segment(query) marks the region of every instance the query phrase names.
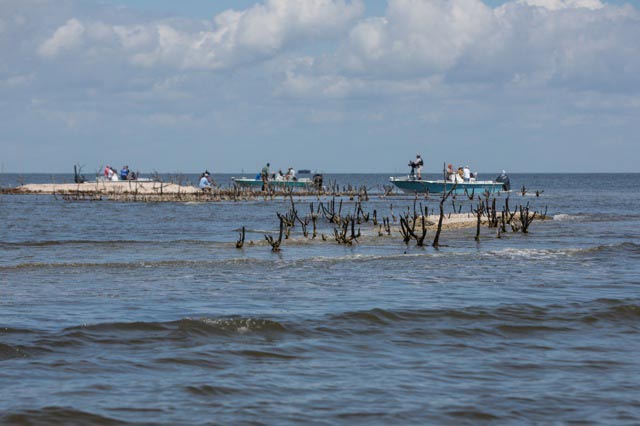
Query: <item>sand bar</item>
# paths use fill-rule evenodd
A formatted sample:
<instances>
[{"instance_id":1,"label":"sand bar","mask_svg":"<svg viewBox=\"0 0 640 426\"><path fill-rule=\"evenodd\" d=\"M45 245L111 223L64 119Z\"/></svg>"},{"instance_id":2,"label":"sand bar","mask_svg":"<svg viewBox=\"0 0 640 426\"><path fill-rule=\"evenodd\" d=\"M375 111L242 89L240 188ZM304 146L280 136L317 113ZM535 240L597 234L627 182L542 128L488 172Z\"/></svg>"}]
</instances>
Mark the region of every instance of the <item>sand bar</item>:
<instances>
[{"instance_id":1,"label":"sand bar","mask_svg":"<svg viewBox=\"0 0 640 426\"><path fill-rule=\"evenodd\" d=\"M73 194L79 192L98 195L131 194L135 193L144 195L157 194L190 194L201 193L202 190L194 186L186 186L173 183L167 183L152 181L103 181L99 182L90 182L78 184L74 183L60 184L28 184L16 187L10 192L21 194Z\"/></svg>"}]
</instances>

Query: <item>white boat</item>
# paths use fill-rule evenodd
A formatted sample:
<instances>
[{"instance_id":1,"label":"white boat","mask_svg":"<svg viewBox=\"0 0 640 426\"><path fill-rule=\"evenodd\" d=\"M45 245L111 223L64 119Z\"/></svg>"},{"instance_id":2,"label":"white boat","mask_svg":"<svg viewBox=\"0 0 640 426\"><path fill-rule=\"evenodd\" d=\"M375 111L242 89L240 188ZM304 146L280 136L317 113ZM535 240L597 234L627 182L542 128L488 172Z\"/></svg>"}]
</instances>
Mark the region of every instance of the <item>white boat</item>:
<instances>
[{"instance_id":1,"label":"white boat","mask_svg":"<svg viewBox=\"0 0 640 426\"><path fill-rule=\"evenodd\" d=\"M466 180L456 176L457 181L445 180L426 180L418 179L415 175L411 175L400 177L390 177L390 181L403 192L412 194L417 193L441 193L453 190L454 193L470 193L474 192L480 194L488 191L491 193L510 190L510 183L509 178L504 171L494 180L476 180L472 178Z\"/></svg>"},{"instance_id":2,"label":"white boat","mask_svg":"<svg viewBox=\"0 0 640 426\"><path fill-rule=\"evenodd\" d=\"M314 180L307 178L298 178L294 180L268 180L267 184L271 187L282 188L310 188L314 186ZM244 187L262 188L264 182L259 178L255 178L239 177L241 178L232 177L233 182L239 186Z\"/></svg>"}]
</instances>

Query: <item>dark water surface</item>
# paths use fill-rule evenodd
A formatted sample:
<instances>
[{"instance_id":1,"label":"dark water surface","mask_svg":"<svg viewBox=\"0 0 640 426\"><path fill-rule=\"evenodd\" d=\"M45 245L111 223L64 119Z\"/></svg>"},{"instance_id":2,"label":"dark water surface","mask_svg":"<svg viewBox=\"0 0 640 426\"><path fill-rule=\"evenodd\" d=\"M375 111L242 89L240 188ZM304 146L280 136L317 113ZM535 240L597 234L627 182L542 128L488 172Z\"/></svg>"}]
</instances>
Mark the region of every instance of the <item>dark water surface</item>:
<instances>
[{"instance_id":1,"label":"dark water surface","mask_svg":"<svg viewBox=\"0 0 640 426\"><path fill-rule=\"evenodd\" d=\"M0 424L419 424L540 423L639 424L640 416L640 175L512 175L513 186L544 190L541 197L511 195L511 204L530 202L535 209L547 208L554 221L534 222L528 234L510 233L497 240L494 231L484 228L480 244L473 241L475 229L444 231L441 248L405 246L399 234L384 238L371 233L349 248L330 240L309 242L297 227L278 255L270 252L262 234L277 230L276 211L285 212L289 205L284 200L180 204L168 203L65 202L49 196L0 196ZM364 208L384 216L412 205L411 197L382 199L373 196ZM386 184L387 175L333 175L339 184L368 185L374 192ZM2 184L51 180L51 175L2 176ZM238 251L234 245L240 226L248 229L246 246ZM299 209L306 213L309 200L296 199ZM322 233L332 234L332 227L322 222ZM217 175L217 181L227 184L229 176ZM346 199L345 210L354 206Z\"/></svg>"}]
</instances>

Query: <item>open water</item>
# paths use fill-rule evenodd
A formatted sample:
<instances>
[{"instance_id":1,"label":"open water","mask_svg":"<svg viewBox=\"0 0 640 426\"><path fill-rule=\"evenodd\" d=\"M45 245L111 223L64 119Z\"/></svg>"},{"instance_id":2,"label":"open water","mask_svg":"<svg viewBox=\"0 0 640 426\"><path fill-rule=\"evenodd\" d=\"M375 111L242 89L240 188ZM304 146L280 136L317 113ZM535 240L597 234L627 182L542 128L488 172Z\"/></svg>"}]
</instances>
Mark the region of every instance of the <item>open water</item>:
<instances>
[{"instance_id":1,"label":"open water","mask_svg":"<svg viewBox=\"0 0 640 426\"><path fill-rule=\"evenodd\" d=\"M276 211L286 212L287 200L203 203L167 203L67 202L48 196L0 195L0 424L142 424L165 425L235 424L523 424L640 424L640 175L511 175L514 186L531 188L526 197L512 193L510 205L529 202L537 211L546 208L554 220L534 221L528 234L510 232L497 239L495 231L483 227L481 242L474 242L475 229L443 231L441 249L404 244L399 234L365 236L349 248L332 241L332 227L323 221L321 231L329 240L307 241L296 227L277 254L264 244L264 233L277 231ZM413 205L412 197L372 198L363 208L387 217ZM342 185L367 183L373 193L386 183L387 175L326 175ZM0 175L2 183L63 181L70 176ZM236 249L237 230L244 225L248 231L244 249ZM296 199L299 210L305 213L311 200ZM437 200L420 200L433 209ZM226 185L230 176L215 176ZM345 198L344 210L354 208Z\"/></svg>"}]
</instances>

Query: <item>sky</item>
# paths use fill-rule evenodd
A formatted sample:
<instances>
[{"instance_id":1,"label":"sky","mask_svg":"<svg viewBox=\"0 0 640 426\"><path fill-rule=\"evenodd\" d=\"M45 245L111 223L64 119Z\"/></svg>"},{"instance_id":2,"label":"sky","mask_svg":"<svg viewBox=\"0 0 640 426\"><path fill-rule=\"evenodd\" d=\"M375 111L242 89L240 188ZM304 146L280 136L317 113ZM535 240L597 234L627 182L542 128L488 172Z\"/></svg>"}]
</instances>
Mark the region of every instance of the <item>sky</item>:
<instances>
[{"instance_id":1,"label":"sky","mask_svg":"<svg viewBox=\"0 0 640 426\"><path fill-rule=\"evenodd\" d=\"M0 0L0 171L5 173L70 172L74 164L82 164L86 175L108 164L118 168L125 164L139 171L253 173L269 161L274 169L303 168L325 172L408 172L407 162L421 153L428 173L441 171L444 161L483 172L638 172L640 149L640 7L635 1L591 0L188 0Z\"/></svg>"}]
</instances>

